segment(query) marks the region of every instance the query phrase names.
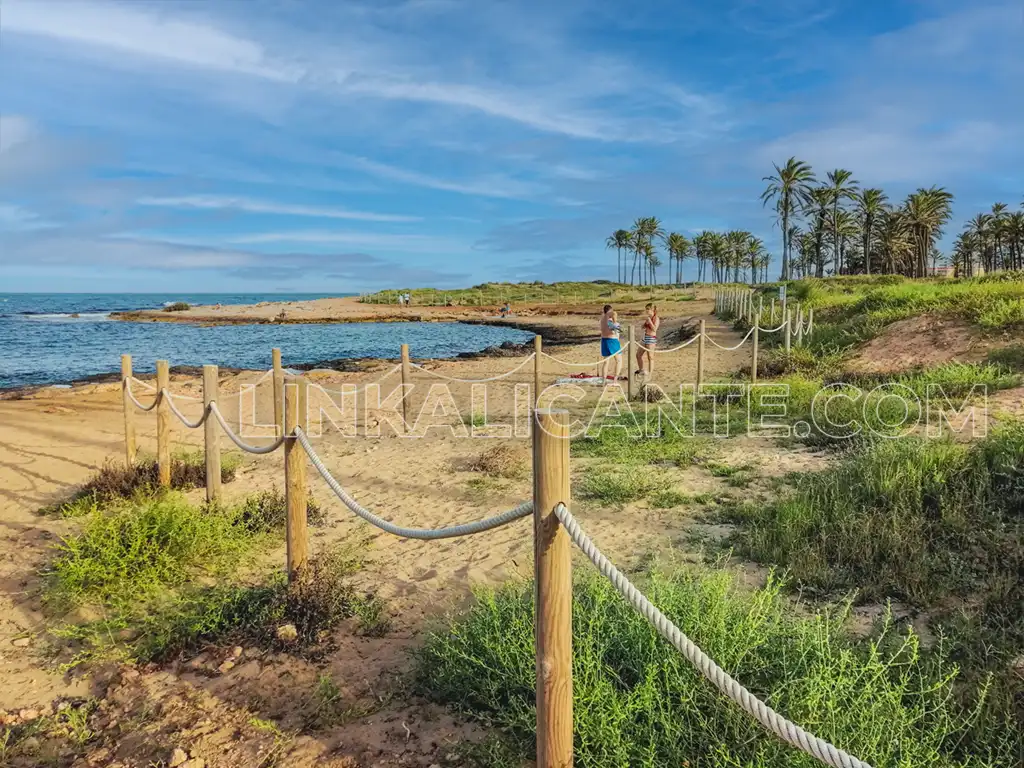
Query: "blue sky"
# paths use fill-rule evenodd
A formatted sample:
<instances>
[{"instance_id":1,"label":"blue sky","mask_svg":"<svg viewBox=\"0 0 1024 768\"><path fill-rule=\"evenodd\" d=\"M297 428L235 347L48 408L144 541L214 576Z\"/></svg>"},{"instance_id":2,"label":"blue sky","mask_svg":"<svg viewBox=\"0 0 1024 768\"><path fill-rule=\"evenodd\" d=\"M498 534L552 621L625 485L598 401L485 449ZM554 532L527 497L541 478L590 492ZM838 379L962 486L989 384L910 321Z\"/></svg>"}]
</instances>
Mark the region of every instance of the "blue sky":
<instances>
[{"instance_id":1,"label":"blue sky","mask_svg":"<svg viewBox=\"0 0 1024 768\"><path fill-rule=\"evenodd\" d=\"M361 291L387 286L471 284L486 280L589 279L614 276L615 253L604 250L605 236L641 215L658 215L669 230L748 229L778 251L778 232L758 199L764 175L794 153L821 173L840 166L897 200L918 186L944 185L957 195L952 233L973 213L1001 200L1015 207L1024 195L1024 24L1019 1L857 0L637 0L631 3L609 0L364 0L208 0L4 0L0 5L0 290L140 290Z\"/></svg>"}]
</instances>

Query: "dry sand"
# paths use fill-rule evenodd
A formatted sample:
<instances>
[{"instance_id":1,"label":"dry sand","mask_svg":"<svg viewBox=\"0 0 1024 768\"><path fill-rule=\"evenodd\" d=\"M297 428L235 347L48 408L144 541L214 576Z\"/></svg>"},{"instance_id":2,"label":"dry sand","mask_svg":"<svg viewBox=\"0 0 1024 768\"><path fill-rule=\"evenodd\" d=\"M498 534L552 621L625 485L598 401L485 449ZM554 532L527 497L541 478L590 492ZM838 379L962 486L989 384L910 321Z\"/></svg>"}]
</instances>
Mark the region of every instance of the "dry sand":
<instances>
[{"instance_id":1,"label":"dry sand","mask_svg":"<svg viewBox=\"0 0 1024 768\"><path fill-rule=\"evenodd\" d=\"M345 628L338 633L341 650L321 665L246 649L234 669L223 675L208 672L223 660L215 655L166 671L113 680L127 717L141 699L163 702L196 696L206 704L191 707L192 722L173 726L186 730L212 717L230 721L244 715L276 719L285 729L296 727L319 674L331 674L354 701L375 702L380 711L289 746L285 765L321 764L326 754L352 761L336 765L430 765L440 760L456 741L481 735L434 708L401 699L380 706L408 665L408 652L433 617L466 604L472 585L493 585L532 574L532 539L529 519L478 536L433 542L396 539L351 516L310 467L312 493L329 509L330 526L313 530L312 551L340 542L360 548L369 562L357 577L361 588L382 596L396 618L386 638L358 638ZM39 508L67 496L107 459L122 460L123 432L119 385L101 382L68 390L46 389L0 402L0 673L0 710L44 705L62 695L110 695L105 676L65 679L55 674L40 656L46 624L41 610L39 569L48 561L59 538L77 524L38 514ZM530 497L530 477L504 481L483 480L466 466L494 441L458 438L434 428L424 438L347 438L329 429L314 444L332 473L366 506L403 525L432 527L485 517ZM576 512L597 543L626 568L652 552L669 550L685 542L695 528L692 513L653 510L643 503L613 509L582 505ZM729 442L725 460L764 466L766 473L819 466L823 459L807 452L781 453L770 441ZM500 375L523 362L522 357L433 362L414 372L415 385L444 382L443 377L478 379ZM284 482L281 452L265 457L248 456L238 478L224 488L228 500ZM735 344L740 336L711 316L709 301L681 303L668 309L663 347L673 344L672 331L701 316L708 320L708 332L725 344ZM493 422L512 419L514 384L533 382L532 363L488 388L488 414ZM655 380L669 387L694 380L696 347L656 357ZM545 382L581 369L567 366L599 359L597 342L552 349L565 364L545 359ZM749 362L749 346L726 353L708 344L707 377L730 376ZM670 468L664 470L680 489L690 493L730 491L706 472ZM373 381L391 366L385 363L360 373L314 373L310 378L328 390ZM208 759L208 765L250 765L232 746L238 740L225 736L215 747L229 757ZM140 450L155 450L154 415L137 413ZM222 376L222 393L232 393L262 377L257 371ZM260 420L271 421L270 383L265 377L256 389L256 410ZM198 398L201 384L195 377L173 376L172 392ZM469 383L447 382L467 418L471 396ZM177 445L200 445L201 430L190 432L175 424ZM586 332L596 323L592 317L556 319ZM149 745L158 752L178 744L165 733ZM412 398L414 412L422 406L426 387L418 386ZM350 300L330 300L333 313L349 311ZM201 406L184 400L186 413L195 418ZM519 451L528 452L527 439L512 439ZM574 473L585 471L586 461L575 461ZM226 406L229 418L237 418L237 405ZM252 312L271 313L277 308L254 307ZM198 735L177 741L200 744Z\"/></svg>"}]
</instances>

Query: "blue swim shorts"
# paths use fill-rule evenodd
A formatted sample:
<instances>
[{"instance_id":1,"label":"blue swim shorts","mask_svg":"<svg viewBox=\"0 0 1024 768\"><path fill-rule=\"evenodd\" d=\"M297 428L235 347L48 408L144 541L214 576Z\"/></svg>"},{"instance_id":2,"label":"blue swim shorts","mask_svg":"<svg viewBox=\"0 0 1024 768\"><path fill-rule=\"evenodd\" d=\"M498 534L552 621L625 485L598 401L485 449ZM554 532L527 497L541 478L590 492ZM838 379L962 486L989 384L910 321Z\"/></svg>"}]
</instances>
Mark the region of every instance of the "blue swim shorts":
<instances>
[{"instance_id":1,"label":"blue swim shorts","mask_svg":"<svg viewBox=\"0 0 1024 768\"><path fill-rule=\"evenodd\" d=\"M601 353L602 357L608 357L619 353L621 349L620 342L618 339L610 338L601 338Z\"/></svg>"}]
</instances>

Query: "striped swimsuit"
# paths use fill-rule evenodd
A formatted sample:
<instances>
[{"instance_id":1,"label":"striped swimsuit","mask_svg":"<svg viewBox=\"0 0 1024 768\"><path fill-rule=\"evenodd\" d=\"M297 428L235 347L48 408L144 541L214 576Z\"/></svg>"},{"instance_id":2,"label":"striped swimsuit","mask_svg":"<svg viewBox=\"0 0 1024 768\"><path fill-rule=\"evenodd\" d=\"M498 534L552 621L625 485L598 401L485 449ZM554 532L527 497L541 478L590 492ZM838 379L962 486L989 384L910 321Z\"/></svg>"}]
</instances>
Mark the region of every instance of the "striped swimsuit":
<instances>
[{"instance_id":1,"label":"striped swimsuit","mask_svg":"<svg viewBox=\"0 0 1024 768\"><path fill-rule=\"evenodd\" d=\"M646 347L651 347L655 346L657 341L656 332L651 324L645 322L644 327L643 345Z\"/></svg>"}]
</instances>

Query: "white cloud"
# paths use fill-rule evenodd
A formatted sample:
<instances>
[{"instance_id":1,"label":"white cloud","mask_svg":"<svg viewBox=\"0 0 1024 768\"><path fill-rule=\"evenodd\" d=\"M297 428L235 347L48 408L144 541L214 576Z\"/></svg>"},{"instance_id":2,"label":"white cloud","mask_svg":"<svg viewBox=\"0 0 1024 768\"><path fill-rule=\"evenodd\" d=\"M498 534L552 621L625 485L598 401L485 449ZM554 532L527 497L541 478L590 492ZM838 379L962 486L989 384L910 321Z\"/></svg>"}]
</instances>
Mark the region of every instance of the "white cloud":
<instances>
[{"instance_id":1,"label":"white cloud","mask_svg":"<svg viewBox=\"0 0 1024 768\"><path fill-rule=\"evenodd\" d=\"M537 196L544 190L534 183L497 175L481 177L468 181L456 181L438 178L430 175L360 157L351 157L346 162L352 167L378 177L403 183L462 194L498 198L525 199Z\"/></svg>"},{"instance_id":2,"label":"white cloud","mask_svg":"<svg viewBox=\"0 0 1024 768\"><path fill-rule=\"evenodd\" d=\"M468 250L467 244L452 238L418 234L397 234L335 231L327 230L305 230L303 231L280 231L257 233L229 238L226 242L242 245L250 245L280 243L303 244L329 244L357 248L371 248L432 253L445 253Z\"/></svg>"},{"instance_id":3,"label":"white cloud","mask_svg":"<svg viewBox=\"0 0 1024 768\"><path fill-rule=\"evenodd\" d=\"M271 60L262 46L255 42L226 32L211 24L172 18L164 12L153 13L154 5L145 5L146 11L124 4L50 0L6 0L3 7L3 32L32 35L109 49L140 57L162 59L168 62L207 69L244 74L281 82L297 82L305 72L302 68ZM163 8L181 9L180 5L169 5Z\"/></svg>"},{"instance_id":4,"label":"white cloud","mask_svg":"<svg viewBox=\"0 0 1024 768\"><path fill-rule=\"evenodd\" d=\"M421 221L422 217L348 210L334 207L330 208L261 201L248 198L211 195L191 195L174 197L145 197L138 200L139 205L179 208L190 208L216 210L232 210L245 212L306 217L385 222L410 222Z\"/></svg>"}]
</instances>

